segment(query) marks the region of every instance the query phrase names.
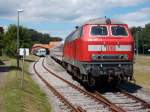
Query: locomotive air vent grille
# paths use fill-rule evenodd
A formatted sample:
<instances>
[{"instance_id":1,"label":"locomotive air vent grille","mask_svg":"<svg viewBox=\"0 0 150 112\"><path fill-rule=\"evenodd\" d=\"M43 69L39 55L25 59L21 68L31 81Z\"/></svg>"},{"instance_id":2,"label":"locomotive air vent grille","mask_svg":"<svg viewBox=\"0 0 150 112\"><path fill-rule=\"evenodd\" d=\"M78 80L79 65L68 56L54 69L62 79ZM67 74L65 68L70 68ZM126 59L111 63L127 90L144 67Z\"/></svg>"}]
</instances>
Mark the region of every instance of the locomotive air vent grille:
<instances>
[{"instance_id":1,"label":"locomotive air vent grille","mask_svg":"<svg viewBox=\"0 0 150 112\"><path fill-rule=\"evenodd\" d=\"M127 60L128 58L129 57L125 54L113 55L99 55L95 54L97 55L92 55L92 59L95 60Z\"/></svg>"}]
</instances>

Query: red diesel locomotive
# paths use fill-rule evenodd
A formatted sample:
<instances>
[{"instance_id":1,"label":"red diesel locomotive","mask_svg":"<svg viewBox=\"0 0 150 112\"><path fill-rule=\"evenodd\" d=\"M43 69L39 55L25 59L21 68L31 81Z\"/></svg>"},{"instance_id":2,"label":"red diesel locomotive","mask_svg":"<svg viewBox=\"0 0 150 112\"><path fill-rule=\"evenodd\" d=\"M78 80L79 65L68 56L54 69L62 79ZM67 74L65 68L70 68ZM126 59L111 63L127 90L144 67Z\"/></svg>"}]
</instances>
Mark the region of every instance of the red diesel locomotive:
<instances>
[{"instance_id":1,"label":"red diesel locomotive","mask_svg":"<svg viewBox=\"0 0 150 112\"><path fill-rule=\"evenodd\" d=\"M129 30L128 25L118 20L106 18L100 18L96 19L90 20L86 22L80 27L76 27L76 30L71 33L66 39L64 44L63 55L63 66L65 66L67 70L68 71L72 73L74 77L76 77L81 80L85 83L90 87L91 87L95 86L97 82L108 82L116 85L118 83L122 80L128 79L132 79L133 77L133 69L134 47L134 42L131 34Z\"/></svg>"}]
</instances>

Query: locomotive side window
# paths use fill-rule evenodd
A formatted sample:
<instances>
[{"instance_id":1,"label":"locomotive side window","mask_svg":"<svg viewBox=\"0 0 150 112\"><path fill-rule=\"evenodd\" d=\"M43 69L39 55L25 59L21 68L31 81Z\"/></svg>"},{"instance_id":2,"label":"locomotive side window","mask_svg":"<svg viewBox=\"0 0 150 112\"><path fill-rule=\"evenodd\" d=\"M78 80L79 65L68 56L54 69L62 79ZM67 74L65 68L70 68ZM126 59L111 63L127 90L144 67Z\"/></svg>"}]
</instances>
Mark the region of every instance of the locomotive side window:
<instances>
[{"instance_id":1,"label":"locomotive side window","mask_svg":"<svg viewBox=\"0 0 150 112\"><path fill-rule=\"evenodd\" d=\"M121 26L113 26L111 27L112 35L117 36L127 36L128 35L126 30L125 27Z\"/></svg>"},{"instance_id":2,"label":"locomotive side window","mask_svg":"<svg viewBox=\"0 0 150 112\"><path fill-rule=\"evenodd\" d=\"M81 37L83 33L83 27L80 27L79 30L79 35L77 36Z\"/></svg>"},{"instance_id":3,"label":"locomotive side window","mask_svg":"<svg viewBox=\"0 0 150 112\"><path fill-rule=\"evenodd\" d=\"M91 31L91 35L96 35L94 36L101 35L108 35L107 27L105 26L92 26Z\"/></svg>"},{"instance_id":4,"label":"locomotive side window","mask_svg":"<svg viewBox=\"0 0 150 112\"><path fill-rule=\"evenodd\" d=\"M81 37L82 35L82 27L79 28L73 32L68 36L66 37L66 41L64 42L69 42Z\"/></svg>"}]
</instances>

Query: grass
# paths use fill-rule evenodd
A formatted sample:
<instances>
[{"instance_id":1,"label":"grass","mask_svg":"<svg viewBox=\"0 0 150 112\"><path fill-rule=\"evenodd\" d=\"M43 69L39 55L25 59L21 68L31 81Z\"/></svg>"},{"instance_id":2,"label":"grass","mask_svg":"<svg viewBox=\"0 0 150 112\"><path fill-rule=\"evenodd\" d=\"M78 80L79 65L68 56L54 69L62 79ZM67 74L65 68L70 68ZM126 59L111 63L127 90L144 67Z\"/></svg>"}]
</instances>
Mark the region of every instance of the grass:
<instances>
[{"instance_id":1,"label":"grass","mask_svg":"<svg viewBox=\"0 0 150 112\"><path fill-rule=\"evenodd\" d=\"M136 56L135 61L136 59L136 64L139 65L150 66L150 56L139 55L141 56Z\"/></svg>"},{"instance_id":2,"label":"grass","mask_svg":"<svg viewBox=\"0 0 150 112\"><path fill-rule=\"evenodd\" d=\"M32 80L31 76L28 72L29 64L35 60L37 58L34 56L30 56L26 59L25 64L25 82L24 87L22 90L20 87L20 75L16 73L22 71L17 71L16 67L15 69L16 63L16 59L9 59L7 56L7 59L3 58L0 57L1 60L5 60L9 61L11 64L11 70L7 73L9 74L5 75L3 83L0 87L0 112L49 112L51 111L51 107L47 100L46 94L44 94L37 84ZM135 69L135 73L134 74L137 84L141 85L142 87L150 89L150 56L137 56L135 62L136 60L135 66L134 64Z\"/></svg>"},{"instance_id":3,"label":"grass","mask_svg":"<svg viewBox=\"0 0 150 112\"><path fill-rule=\"evenodd\" d=\"M9 59L9 57L5 56L0 56L0 60L3 61L8 61Z\"/></svg>"},{"instance_id":4,"label":"grass","mask_svg":"<svg viewBox=\"0 0 150 112\"><path fill-rule=\"evenodd\" d=\"M134 74L137 84L141 85L141 86L150 90L150 56L140 56L136 57L134 68L135 73Z\"/></svg>"},{"instance_id":5,"label":"grass","mask_svg":"<svg viewBox=\"0 0 150 112\"><path fill-rule=\"evenodd\" d=\"M18 70L13 67L17 64L15 59L9 59L13 68L9 72L5 77L5 82L4 86L0 88L0 95L2 99L3 103L1 104L3 104L0 109L0 112L47 112L51 112L51 108L50 104L49 104L45 93L43 93L41 89L39 87L32 79L29 73L28 72L28 68L30 63L34 61L37 58L34 56L30 56L25 62L25 78L24 76L25 81L23 89L21 89L20 84L20 76L17 72L21 74L21 71L16 71ZM1 110L2 108L2 111Z\"/></svg>"}]
</instances>

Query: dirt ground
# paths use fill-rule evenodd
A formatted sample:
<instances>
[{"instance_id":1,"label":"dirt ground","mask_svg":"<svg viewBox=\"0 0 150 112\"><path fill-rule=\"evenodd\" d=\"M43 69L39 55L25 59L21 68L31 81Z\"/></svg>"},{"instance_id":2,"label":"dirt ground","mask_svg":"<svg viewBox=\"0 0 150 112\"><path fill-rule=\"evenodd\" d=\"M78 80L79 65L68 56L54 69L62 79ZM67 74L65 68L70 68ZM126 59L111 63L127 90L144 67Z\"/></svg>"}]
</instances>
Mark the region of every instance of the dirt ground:
<instances>
[{"instance_id":1,"label":"dirt ground","mask_svg":"<svg viewBox=\"0 0 150 112\"><path fill-rule=\"evenodd\" d=\"M3 87L5 83L4 84L5 80L5 73L6 75L9 70L10 63L8 62L10 61L1 61L0 66L0 88Z\"/></svg>"},{"instance_id":2,"label":"dirt ground","mask_svg":"<svg viewBox=\"0 0 150 112\"><path fill-rule=\"evenodd\" d=\"M3 88L4 84L4 74L0 73L0 89ZM3 110L3 105L2 107L3 103L3 98L0 94L0 112L4 111Z\"/></svg>"},{"instance_id":3,"label":"dirt ground","mask_svg":"<svg viewBox=\"0 0 150 112\"><path fill-rule=\"evenodd\" d=\"M5 86L5 81L6 75L8 71L8 64L9 66L8 62L2 62L1 60L0 69L0 89L4 88ZM1 97L1 92L0 94L0 112L3 112L3 105L4 101L2 95Z\"/></svg>"}]
</instances>

